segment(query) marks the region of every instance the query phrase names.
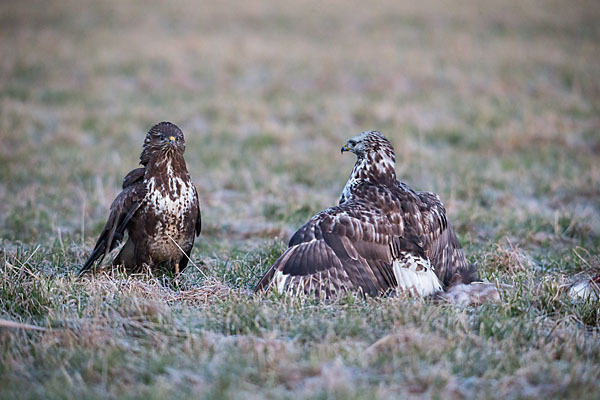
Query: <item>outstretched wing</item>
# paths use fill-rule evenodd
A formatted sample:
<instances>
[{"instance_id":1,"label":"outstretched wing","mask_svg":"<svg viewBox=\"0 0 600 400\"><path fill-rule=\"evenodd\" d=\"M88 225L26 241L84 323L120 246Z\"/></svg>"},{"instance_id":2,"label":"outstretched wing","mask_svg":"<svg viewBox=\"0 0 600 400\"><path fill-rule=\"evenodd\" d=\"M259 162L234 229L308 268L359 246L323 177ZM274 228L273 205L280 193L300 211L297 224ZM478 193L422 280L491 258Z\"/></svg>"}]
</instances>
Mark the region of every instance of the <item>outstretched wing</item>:
<instances>
[{"instance_id":1,"label":"outstretched wing","mask_svg":"<svg viewBox=\"0 0 600 400\"><path fill-rule=\"evenodd\" d=\"M374 296L385 293L398 286L398 279L412 286L420 284L410 279L406 282L399 270L412 269L416 273L427 270L428 262L424 253L411 233L403 228L403 224L390 224L388 217L366 203L349 201L319 213L297 231L290 240L289 247L267 272L257 285L255 291L266 290L273 286L281 293L314 293L318 296L329 298L348 291L357 291Z\"/></svg>"},{"instance_id":2,"label":"outstretched wing","mask_svg":"<svg viewBox=\"0 0 600 400\"><path fill-rule=\"evenodd\" d=\"M100 235L90 256L79 272L80 275L91 268L92 265L98 260L102 261L105 256L119 244L123 237L127 225L140 206L146 194L146 188L140 180L139 182L128 185L114 200L110 208L110 214L103 230ZM128 177L137 170L133 170Z\"/></svg>"},{"instance_id":3,"label":"outstretched wing","mask_svg":"<svg viewBox=\"0 0 600 400\"><path fill-rule=\"evenodd\" d=\"M418 192L417 194L421 201L420 208L420 222L423 226L424 231L421 240L423 249L433 265L439 278L446 286L452 283L468 283L479 280L477 270L475 265L469 264L461 248L460 243L454 230L447 221L445 208L438 195L430 192Z\"/></svg>"}]
</instances>

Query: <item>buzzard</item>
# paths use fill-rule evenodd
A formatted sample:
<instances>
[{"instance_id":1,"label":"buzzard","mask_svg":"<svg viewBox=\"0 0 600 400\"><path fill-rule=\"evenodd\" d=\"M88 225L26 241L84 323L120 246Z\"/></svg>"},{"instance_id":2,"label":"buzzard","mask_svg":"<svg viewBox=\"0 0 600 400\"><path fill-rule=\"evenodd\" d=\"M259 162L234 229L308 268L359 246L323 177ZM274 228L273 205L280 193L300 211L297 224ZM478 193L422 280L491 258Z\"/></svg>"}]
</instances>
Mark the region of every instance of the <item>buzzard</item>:
<instances>
[{"instance_id":1,"label":"buzzard","mask_svg":"<svg viewBox=\"0 0 600 400\"><path fill-rule=\"evenodd\" d=\"M154 273L178 273L186 267L195 238L201 232L201 216L197 191L189 175L184 158L185 144L183 133L177 126L169 122L161 122L150 129L146 136L140 158L141 168L137 168L128 173L123 180L122 190L112 203L109 216L91 254L79 272L81 274L90 269L96 261L100 261L122 241L126 230L128 234L128 240L113 261L113 265L123 265L129 273L141 272L146 266Z\"/></svg>"},{"instance_id":2,"label":"buzzard","mask_svg":"<svg viewBox=\"0 0 600 400\"><path fill-rule=\"evenodd\" d=\"M357 292L373 296L402 291L414 296L427 296L441 291L451 285L479 280L475 265L467 262L455 233L447 220L445 210L438 195L428 192L417 192L396 179L394 150L389 141L378 131L366 131L348 140L341 150L352 152L358 157L337 205L318 213L292 236L288 248L260 280L255 291L268 290L273 287L280 293L297 294L313 294L322 298L332 298L348 292Z\"/></svg>"}]
</instances>

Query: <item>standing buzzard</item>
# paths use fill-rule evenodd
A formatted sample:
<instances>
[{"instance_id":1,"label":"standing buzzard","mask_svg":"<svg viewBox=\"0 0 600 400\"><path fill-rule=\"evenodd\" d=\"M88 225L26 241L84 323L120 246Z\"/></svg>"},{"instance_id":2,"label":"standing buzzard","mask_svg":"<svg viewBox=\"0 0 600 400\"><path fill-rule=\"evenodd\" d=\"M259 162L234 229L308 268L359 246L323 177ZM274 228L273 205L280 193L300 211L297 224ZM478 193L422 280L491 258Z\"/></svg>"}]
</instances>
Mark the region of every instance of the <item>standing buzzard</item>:
<instances>
[{"instance_id":1,"label":"standing buzzard","mask_svg":"<svg viewBox=\"0 0 600 400\"><path fill-rule=\"evenodd\" d=\"M184 158L185 144L183 133L176 125L168 122L161 122L150 129L146 136L139 162L143 167L132 170L123 180L123 190L112 203L108 220L90 256L79 272L79 275L90 269L96 261L101 260L121 242L127 229L129 238L113 262L113 265L124 265L128 272L141 272L146 265L155 273L178 273L186 267L195 238L201 232L201 219L198 196L194 185L189 175Z\"/></svg>"},{"instance_id":2,"label":"standing buzzard","mask_svg":"<svg viewBox=\"0 0 600 400\"><path fill-rule=\"evenodd\" d=\"M300 294L314 293L319 297L332 298L349 291L376 296L396 291L425 296L441 291L452 283L468 283L478 280L477 268L467 262L454 231L447 221L444 207L438 195L428 192L417 192L396 179L394 150L388 140L380 132L368 131L351 138L341 150L355 153L357 160L337 206L325 210L316 215L293 235L285 252L264 275L255 290L268 290L271 286L281 293Z\"/></svg>"}]
</instances>

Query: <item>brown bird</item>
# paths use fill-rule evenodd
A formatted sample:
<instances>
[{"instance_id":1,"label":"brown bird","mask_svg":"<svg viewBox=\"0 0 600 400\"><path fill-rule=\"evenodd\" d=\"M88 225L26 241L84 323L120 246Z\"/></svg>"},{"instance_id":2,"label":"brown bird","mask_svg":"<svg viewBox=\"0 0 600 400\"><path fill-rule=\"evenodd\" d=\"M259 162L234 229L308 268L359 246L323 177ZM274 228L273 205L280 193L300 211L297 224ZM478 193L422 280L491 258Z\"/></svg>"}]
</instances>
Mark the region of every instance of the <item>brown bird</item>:
<instances>
[{"instance_id":1,"label":"brown bird","mask_svg":"<svg viewBox=\"0 0 600 400\"><path fill-rule=\"evenodd\" d=\"M445 209L438 195L428 192L417 192L396 179L394 151L389 141L379 132L368 131L351 138L341 150L353 152L357 156L357 160L337 206L322 211L305 224L292 236L288 248L266 273L256 287L256 291L274 288L280 293L299 294L314 293L317 297L331 298L347 292L358 292L374 296L395 292L407 292L414 295L425 296L437 293L452 284L473 282L479 279L475 265L468 264L454 231L447 221Z\"/></svg>"},{"instance_id":2,"label":"brown bird","mask_svg":"<svg viewBox=\"0 0 600 400\"><path fill-rule=\"evenodd\" d=\"M184 134L177 126L169 122L161 122L150 129L146 136L139 162L143 167L132 170L123 180L122 191L112 203L108 219L90 256L79 272L79 275L90 269L96 261L100 261L121 242L127 230L128 240L113 261L113 265L123 265L128 273L141 272L147 267L154 273L160 274L169 273L177 274L186 267L196 237L201 232L201 216L197 191L189 175L183 155L185 150Z\"/></svg>"}]
</instances>

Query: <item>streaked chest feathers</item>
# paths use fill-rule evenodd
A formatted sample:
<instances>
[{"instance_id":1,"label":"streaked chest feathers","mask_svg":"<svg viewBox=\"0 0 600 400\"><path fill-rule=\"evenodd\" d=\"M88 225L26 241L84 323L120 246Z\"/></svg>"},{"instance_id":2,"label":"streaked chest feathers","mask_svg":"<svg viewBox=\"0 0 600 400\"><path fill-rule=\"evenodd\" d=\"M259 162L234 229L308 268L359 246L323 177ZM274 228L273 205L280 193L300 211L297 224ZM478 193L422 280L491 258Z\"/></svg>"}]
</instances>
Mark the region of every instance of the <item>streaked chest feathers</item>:
<instances>
[{"instance_id":1,"label":"streaked chest feathers","mask_svg":"<svg viewBox=\"0 0 600 400\"><path fill-rule=\"evenodd\" d=\"M148 193L147 201L152 214L154 214L156 223L153 234L156 239L167 235L179 242L182 238L187 236L185 230L185 220L190 217L194 205L195 195L192 183L177 176L170 175L159 181L154 177L149 179L147 183Z\"/></svg>"}]
</instances>

